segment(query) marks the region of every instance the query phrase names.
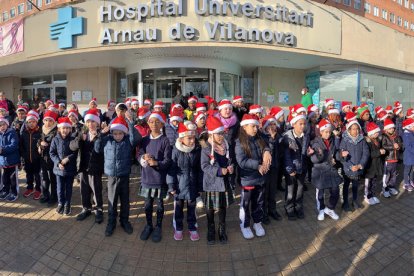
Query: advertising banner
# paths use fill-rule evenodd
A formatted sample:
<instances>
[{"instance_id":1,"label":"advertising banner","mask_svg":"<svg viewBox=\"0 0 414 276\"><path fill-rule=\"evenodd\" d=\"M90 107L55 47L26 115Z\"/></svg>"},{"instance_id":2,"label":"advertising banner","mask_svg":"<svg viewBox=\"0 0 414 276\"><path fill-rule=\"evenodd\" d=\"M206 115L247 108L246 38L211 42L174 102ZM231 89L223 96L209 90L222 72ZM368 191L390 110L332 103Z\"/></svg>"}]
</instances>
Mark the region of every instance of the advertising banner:
<instances>
[{"instance_id":1,"label":"advertising banner","mask_svg":"<svg viewBox=\"0 0 414 276\"><path fill-rule=\"evenodd\" d=\"M0 27L0 57L9 55L24 51L23 50L24 43L23 34L23 19L11 21L4 25Z\"/></svg>"}]
</instances>

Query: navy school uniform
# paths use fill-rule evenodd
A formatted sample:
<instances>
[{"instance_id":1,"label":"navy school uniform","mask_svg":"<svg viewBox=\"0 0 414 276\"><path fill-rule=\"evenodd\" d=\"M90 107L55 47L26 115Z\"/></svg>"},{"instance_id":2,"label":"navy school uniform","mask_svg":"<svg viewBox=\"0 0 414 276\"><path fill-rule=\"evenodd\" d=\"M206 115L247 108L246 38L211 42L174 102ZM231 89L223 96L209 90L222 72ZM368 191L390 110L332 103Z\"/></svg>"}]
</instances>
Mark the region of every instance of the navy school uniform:
<instances>
[{"instance_id":1,"label":"navy school uniform","mask_svg":"<svg viewBox=\"0 0 414 276\"><path fill-rule=\"evenodd\" d=\"M365 197L369 199L370 198L374 197L375 188L382 179L383 175L384 162L381 154L379 149L382 149L382 137L380 136L376 139L366 137L366 139L370 154L370 158L368 159L367 166L365 172Z\"/></svg>"},{"instance_id":2,"label":"navy school uniform","mask_svg":"<svg viewBox=\"0 0 414 276\"><path fill-rule=\"evenodd\" d=\"M3 180L3 187L0 194L3 199L8 195L11 194L17 197L18 193L17 176L17 168L20 163L19 146L19 138L17 132L13 129L9 127L4 133L0 133L0 150L1 148L0 157L0 165L3 169L2 182Z\"/></svg>"},{"instance_id":3,"label":"navy school uniform","mask_svg":"<svg viewBox=\"0 0 414 276\"><path fill-rule=\"evenodd\" d=\"M41 200L50 204L56 203L57 199L57 187L56 176L53 171L54 164L50 156L50 146L54 137L56 136L57 132L57 128L56 126L46 133L42 128L42 133L37 145L40 150L41 161L42 181L42 191L43 197ZM46 146L42 146L41 143L42 141L48 144Z\"/></svg>"},{"instance_id":4,"label":"navy school uniform","mask_svg":"<svg viewBox=\"0 0 414 276\"><path fill-rule=\"evenodd\" d=\"M413 131L405 130L403 134L403 138L404 150L403 154L404 174L404 184L407 185L414 185L414 133Z\"/></svg>"},{"instance_id":5,"label":"navy school uniform","mask_svg":"<svg viewBox=\"0 0 414 276\"><path fill-rule=\"evenodd\" d=\"M32 130L26 128L22 131L19 142L20 144L20 151L24 161L24 166L26 174L27 184L27 189L32 191L34 187L36 191L41 192L41 180L40 176L41 166L41 157L38 150L37 145L41 137L41 130L37 125L36 128ZM35 183L35 188L34 185L34 181Z\"/></svg>"}]
</instances>

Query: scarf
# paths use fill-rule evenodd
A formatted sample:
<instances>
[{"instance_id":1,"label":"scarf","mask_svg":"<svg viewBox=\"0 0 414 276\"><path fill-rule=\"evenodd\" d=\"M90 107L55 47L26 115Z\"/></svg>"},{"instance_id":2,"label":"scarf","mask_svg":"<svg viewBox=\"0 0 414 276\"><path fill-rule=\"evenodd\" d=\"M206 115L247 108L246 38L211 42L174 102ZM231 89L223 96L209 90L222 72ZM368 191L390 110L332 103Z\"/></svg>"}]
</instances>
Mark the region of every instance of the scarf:
<instances>
[{"instance_id":1,"label":"scarf","mask_svg":"<svg viewBox=\"0 0 414 276\"><path fill-rule=\"evenodd\" d=\"M185 153L190 153L195 147L195 145L194 145L191 147L189 147L183 144L177 139L175 145L178 150Z\"/></svg>"},{"instance_id":2,"label":"scarf","mask_svg":"<svg viewBox=\"0 0 414 276\"><path fill-rule=\"evenodd\" d=\"M46 127L44 124L42 127L42 131L44 135L48 135L56 126L57 125L55 121L54 124L50 127Z\"/></svg>"},{"instance_id":3,"label":"scarf","mask_svg":"<svg viewBox=\"0 0 414 276\"><path fill-rule=\"evenodd\" d=\"M218 117L222 123L224 127L226 130L233 126L237 123L237 117L233 112L232 115L228 118L226 118L222 117L219 113Z\"/></svg>"},{"instance_id":4,"label":"scarf","mask_svg":"<svg viewBox=\"0 0 414 276\"><path fill-rule=\"evenodd\" d=\"M226 140L224 138L222 144L216 144L218 143L214 142L213 135L210 135L208 139L209 144L210 142L211 148L211 157L210 155L211 160L210 161L211 165L213 165L215 161L214 154L215 151L218 155L226 156L227 159L231 159L229 157L229 146Z\"/></svg>"}]
</instances>

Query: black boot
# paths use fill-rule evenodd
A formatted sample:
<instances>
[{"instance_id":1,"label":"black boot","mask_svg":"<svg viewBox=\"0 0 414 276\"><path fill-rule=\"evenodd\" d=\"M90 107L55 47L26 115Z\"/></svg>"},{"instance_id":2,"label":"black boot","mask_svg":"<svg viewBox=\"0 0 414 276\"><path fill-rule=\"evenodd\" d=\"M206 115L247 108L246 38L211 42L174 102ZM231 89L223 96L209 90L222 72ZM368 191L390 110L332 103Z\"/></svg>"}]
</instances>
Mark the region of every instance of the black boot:
<instances>
[{"instance_id":1,"label":"black boot","mask_svg":"<svg viewBox=\"0 0 414 276\"><path fill-rule=\"evenodd\" d=\"M95 217L95 223L101 224L103 221L104 220L103 215L103 211L101 209L97 209L99 210L96 210Z\"/></svg>"},{"instance_id":2,"label":"black boot","mask_svg":"<svg viewBox=\"0 0 414 276\"><path fill-rule=\"evenodd\" d=\"M282 218L280 214L275 210L271 210L270 212L269 210L269 216L275 220L279 221L283 219Z\"/></svg>"},{"instance_id":3,"label":"black boot","mask_svg":"<svg viewBox=\"0 0 414 276\"><path fill-rule=\"evenodd\" d=\"M116 227L116 218L114 219L108 219L108 223L105 231L105 236L109 237L110 236L112 235Z\"/></svg>"},{"instance_id":4,"label":"black boot","mask_svg":"<svg viewBox=\"0 0 414 276\"><path fill-rule=\"evenodd\" d=\"M162 237L162 228L163 212L157 211L157 223L155 228L154 229L152 236L152 241L157 243L161 241Z\"/></svg>"},{"instance_id":5,"label":"black boot","mask_svg":"<svg viewBox=\"0 0 414 276\"><path fill-rule=\"evenodd\" d=\"M207 228L208 226L207 233L207 241L208 245L214 245L216 237L215 236L215 231L214 214L214 210L212 209L208 209L206 213L207 217Z\"/></svg>"},{"instance_id":6,"label":"black boot","mask_svg":"<svg viewBox=\"0 0 414 276\"><path fill-rule=\"evenodd\" d=\"M270 221L268 212L265 211L263 215L263 221L262 219L263 224L268 225L270 224Z\"/></svg>"},{"instance_id":7,"label":"black boot","mask_svg":"<svg viewBox=\"0 0 414 276\"><path fill-rule=\"evenodd\" d=\"M218 232L219 240L221 244L226 244L228 240L228 238L226 233L225 224L220 223L218 228Z\"/></svg>"}]
</instances>

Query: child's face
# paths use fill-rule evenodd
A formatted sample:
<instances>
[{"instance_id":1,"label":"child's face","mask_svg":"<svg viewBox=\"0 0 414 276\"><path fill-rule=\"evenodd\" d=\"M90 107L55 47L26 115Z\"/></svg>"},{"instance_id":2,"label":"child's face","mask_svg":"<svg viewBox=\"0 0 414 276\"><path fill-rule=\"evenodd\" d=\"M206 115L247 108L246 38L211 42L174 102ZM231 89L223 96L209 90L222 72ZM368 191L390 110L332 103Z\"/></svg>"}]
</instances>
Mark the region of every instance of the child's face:
<instances>
[{"instance_id":1,"label":"child's face","mask_svg":"<svg viewBox=\"0 0 414 276\"><path fill-rule=\"evenodd\" d=\"M248 124L244 126L243 127L243 128L248 136L254 136L256 135L258 130L258 126L254 124Z\"/></svg>"},{"instance_id":2,"label":"child's face","mask_svg":"<svg viewBox=\"0 0 414 276\"><path fill-rule=\"evenodd\" d=\"M139 104L133 104L132 107L134 110L138 110L139 106Z\"/></svg>"},{"instance_id":3,"label":"child's face","mask_svg":"<svg viewBox=\"0 0 414 276\"><path fill-rule=\"evenodd\" d=\"M398 112L398 117L403 118L404 118L404 114L405 113L401 112L399 114Z\"/></svg>"},{"instance_id":4,"label":"child's face","mask_svg":"<svg viewBox=\"0 0 414 276\"><path fill-rule=\"evenodd\" d=\"M305 127L305 123L306 123L305 119L301 119L299 120L293 124L293 128L296 134L301 135L304 131Z\"/></svg>"},{"instance_id":5,"label":"child's face","mask_svg":"<svg viewBox=\"0 0 414 276\"><path fill-rule=\"evenodd\" d=\"M24 111L20 110L17 112L18 119L20 120L24 120L26 116L26 113Z\"/></svg>"},{"instance_id":6,"label":"child's face","mask_svg":"<svg viewBox=\"0 0 414 276\"><path fill-rule=\"evenodd\" d=\"M176 120L172 120L174 121L171 121L171 123L174 127L178 127L179 123L180 122Z\"/></svg>"},{"instance_id":7,"label":"child's face","mask_svg":"<svg viewBox=\"0 0 414 276\"><path fill-rule=\"evenodd\" d=\"M220 115L224 118L229 118L231 116L232 112L232 108L228 107L224 107L226 108L222 108L220 111Z\"/></svg>"},{"instance_id":8,"label":"child's face","mask_svg":"<svg viewBox=\"0 0 414 276\"><path fill-rule=\"evenodd\" d=\"M359 135L360 129L358 125L354 124L348 129L350 135L353 137L357 137Z\"/></svg>"},{"instance_id":9,"label":"child's face","mask_svg":"<svg viewBox=\"0 0 414 276\"><path fill-rule=\"evenodd\" d=\"M224 140L224 135L223 135L224 133L222 132L220 133L212 134L213 136L213 141L218 144L222 144Z\"/></svg>"},{"instance_id":10,"label":"child's face","mask_svg":"<svg viewBox=\"0 0 414 276\"><path fill-rule=\"evenodd\" d=\"M156 118L151 118L148 122L149 127L151 131L152 132L159 133L163 126L162 122Z\"/></svg>"},{"instance_id":11,"label":"child's face","mask_svg":"<svg viewBox=\"0 0 414 276\"><path fill-rule=\"evenodd\" d=\"M324 140L328 140L331 136L332 131L330 127L329 127L325 129L320 132L321 136Z\"/></svg>"},{"instance_id":12,"label":"child's face","mask_svg":"<svg viewBox=\"0 0 414 276\"><path fill-rule=\"evenodd\" d=\"M58 110L61 112L65 110L65 107L63 106L59 106Z\"/></svg>"},{"instance_id":13,"label":"child's face","mask_svg":"<svg viewBox=\"0 0 414 276\"><path fill-rule=\"evenodd\" d=\"M33 119L30 120L26 122L27 126L29 129L33 129L37 127L37 121L35 120L31 120Z\"/></svg>"},{"instance_id":14,"label":"child's face","mask_svg":"<svg viewBox=\"0 0 414 276\"><path fill-rule=\"evenodd\" d=\"M88 129L92 131L96 131L98 127L98 126L97 122L96 122L92 120L87 120L86 125Z\"/></svg>"},{"instance_id":15,"label":"child's face","mask_svg":"<svg viewBox=\"0 0 414 276\"><path fill-rule=\"evenodd\" d=\"M243 107L244 106L244 102L242 101L238 101L234 103L234 106L240 108L238 107Z\"/></svg>"},{"instance_id":16,"label":"child's face","mask_svg":"<svg viewBox=\"0 0 414 276\"><path fill-rule=\"evenodd\" d=\"M343 108L343 112L346 113L350 112L351 110L350 106L347 106Z\"/></svg>"},{"instance_id":17,"label":"child's face","mask_svg":"<svg viewBox=\"0 0 414 276\"><path fill-rule=\"evenodd\" d=\"M370 138L374 139L378 138L379 134L379 132L376 133L370 136Z\"/></svg>"},{"instance_id":18,"label":"child's face","mask_svg":"<svg viewBox=\"0 0 414 276\"><path fill-rule=\"evenodd\" d=\"M197 122L197 127L202 128L205 126L206 122L205 118L203 117L201 117Z\"/></svg>"},{"instance_id":19,"label":"child's face","mask_svg":"<svg viewBox=\"0 0 414 276\"><path fill-rule=\"evenodd\" d=\"M57 130L59 130L59 132L64 139L66 137L71 133L72 129L71 127L61 127Z\"/></svg>"},{"instance_id":20,"label":"child's face","mask_svg":"<svg viewBox=\"0 0 414 276\"><path fill-rule=\"evenodd\" d=\"M50 127L54 124L54 121L53 120L49 118L45 118L43 121L44 126L49 128Z\"/></svg>"},{"instance_id":21,"label":"child's face","mask_svg":"<svg viewBox=\"0 0 414 276\"><path fill-rule=\"evenodd\" d=\"M368 121L370 116L369 117L369 113L367 112L365 112L362 117L363 122L364 121Z\"/></svg>"},{"instance_id":22,"label":"child's face","mask_svg":"<svg viewBox=\"0 0 414 276\"><path fill-rule=\"evenodd\" d=\"M156 112L162 112L162 108L160 107L155 107L154 110Z\"/></svg>"},{"instance_id":23,"label":"child's face","mask_svg":"<svg viewBox=\"0 0 414 276\"><path fill-rule=\"evenodd\" d=\"M181 143L186 146L189 147L193 147L195 144L195 136L193 135L188 135L190 136L186 136L182 138L179 139L181 139Z\"/></svg>"},{"instance_id":24,"label":"child's face","mask_svg":"<svg viewBox=\"0 0 414 276\"><path fill-rule=\"evenodd\" d=\"M388 128L390 129L386 129L386 133L389 135L393 135L395 132L395 128Z\"/></svg>"},{"instance_id":25,"label":"child's face","mask_svg":"<svg viewBox=\"0 0 414 276\"><path fill-rule=\"evenodd\" d=\"M281 116L276 120L280 123L284 123L285 121L285 120L284 116Z\"/></svg>"},{"instance_id":26,"label":"child's face","mask_svg":"<svg viewBox=\"0 0 414 276\"><path fill-rule=\"evenodd\" d=\"M125 117L126 111L127 110L120 109L116 109L116 113L118 117Z\"/></svg>"},{"instance_id":27,"label":"child's face","mask_svg":"<svg viewBox=\"0 0 414 276\"><path fill-rule=\"evenodd\" d=\"M78 121L76 117L72 115L70 116L69 117L69 118L72 123L72 124L76 124Z\"/></svg>"},{"instance_id":28,"label":"child's face","mask_svg":"<svg viewBox=\"0 0 414 276\"><path fill-rule=\"evenodd\" d=\"M112 133L113 136L115 141L118 142L122 141L125 135L126 134L122 131L118 130L113 130Z\"/></svg>"},{"instance_id":29,"label":"child's face","mask_svg":"<svg viewBox=\"0 0 414 276\"><path fill-rule=\"evenodd\" d=\"M266 129L267 132L271 132L273 133L277 131L277 124L275 122L271 122L273 123L270 123Z\"/></svg>"},{"instance_id":30,"label":"child's face","mask_svg":"<svg viewBox=\"0 0 414 276\"><path fill-rule=\"evenodd\" d=\"M6 131L8 127L6 123L2 122L0 122L0 132L5 132Z\"/></svg>"},{"instance_id":31,"label":"child's face","mask_svg":"<svg viewBox=\"0 0 414 276\"><path fill-rule=\"evenodd\" d=\"M7 114L6 115L6 110L4 109L0 109L0 115L2 116L6 116Z\"/></svg>"},{"instance_id":32,"label":"child's face","mask_svg":"<svg viewBox=\"0 0 414 276\"><path fill-rule=\"evenodd\" d=\"M196 105L196 102L192 101L188 103L189 109L194 110Z\"/></svg>"},{"instance_id":33,"label":"child's face","mask_svg":"<svg viewBox=\"0 0 414 276\"><path fill-rule=\"evenodd\" d=\"M254 114L259 118L262 118L263 116L264 115L260 112Z\"/></svg>"}]
</instances>

